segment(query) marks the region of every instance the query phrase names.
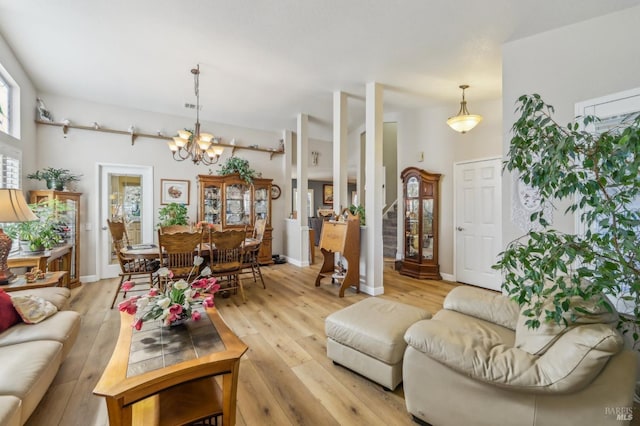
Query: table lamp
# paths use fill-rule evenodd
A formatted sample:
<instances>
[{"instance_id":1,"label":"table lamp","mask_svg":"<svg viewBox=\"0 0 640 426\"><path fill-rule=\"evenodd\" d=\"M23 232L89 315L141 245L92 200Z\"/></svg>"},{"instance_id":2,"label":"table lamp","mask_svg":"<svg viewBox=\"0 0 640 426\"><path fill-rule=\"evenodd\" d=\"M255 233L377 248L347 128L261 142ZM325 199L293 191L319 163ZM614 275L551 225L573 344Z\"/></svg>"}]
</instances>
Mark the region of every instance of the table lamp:
<instances>
[{"instance_id":1,"label":"table lamp","mask_svg":"<svg viewBox=\"0 0 640 426\"><path fill-rule=\"evenodd\" d=\"M0 223L10 223L34 221L39 219L30 209L25 200L22 190L18 189L0 188ZM3 230L0 226L0 284L6 284L15 276L9 269L7 263L7 259L12 247L12 240Z\"/></svg>"}]
</instances>

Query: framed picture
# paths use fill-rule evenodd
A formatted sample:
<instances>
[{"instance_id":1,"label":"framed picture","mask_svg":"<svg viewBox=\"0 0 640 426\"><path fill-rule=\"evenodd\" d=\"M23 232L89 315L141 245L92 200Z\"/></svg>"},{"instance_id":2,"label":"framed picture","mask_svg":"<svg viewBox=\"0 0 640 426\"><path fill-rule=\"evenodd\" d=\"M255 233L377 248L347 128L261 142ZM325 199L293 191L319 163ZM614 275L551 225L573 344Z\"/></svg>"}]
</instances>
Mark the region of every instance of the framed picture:
<instances>
[{"instance_id":1,"label":"framed picture","mask_svg":"<svg viewBox=\"0 0 640 426\"><path fill-rule=\"evenodd\" d=\"M333 203L333 185L331 184L324 184L323 187L323 204L328 205L332 205Z\"/></svg>"},{"instance_id":2,"label":"framed picture","mask_svg":"<svg viewBox=\"0 0 640 426\"><path fill-rule=\"evenodd\" d=\"M161 204L163 205L172 203L176 203L188 205L190 201L189 202L190 181L184 180L161 179Z\"/></svg>"}]
</instances>

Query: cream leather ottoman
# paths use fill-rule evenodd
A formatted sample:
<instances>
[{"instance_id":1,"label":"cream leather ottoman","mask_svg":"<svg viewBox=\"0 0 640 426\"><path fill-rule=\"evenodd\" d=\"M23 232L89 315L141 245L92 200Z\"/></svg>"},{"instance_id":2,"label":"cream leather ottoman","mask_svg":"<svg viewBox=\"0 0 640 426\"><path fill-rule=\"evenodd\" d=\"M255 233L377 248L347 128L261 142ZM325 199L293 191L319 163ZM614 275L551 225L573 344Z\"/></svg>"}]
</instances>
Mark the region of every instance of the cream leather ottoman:
<instances>
[{"instance_id":1,"label":"cream leather ottoman","mask_svg":"<svg viewBox=\"0 0 640 426\"><path fill-rule=\"evenodd\" d=\"M325 330L327 337L327 356L336 363L344 366L391 390L395 389L402 380L402 362L406 344L403 336L409 326L418 321L431 318L431 314L426 310L408 305L375 297L370 297L329 315L325 321Z\"/></svg>"}]
</instances>

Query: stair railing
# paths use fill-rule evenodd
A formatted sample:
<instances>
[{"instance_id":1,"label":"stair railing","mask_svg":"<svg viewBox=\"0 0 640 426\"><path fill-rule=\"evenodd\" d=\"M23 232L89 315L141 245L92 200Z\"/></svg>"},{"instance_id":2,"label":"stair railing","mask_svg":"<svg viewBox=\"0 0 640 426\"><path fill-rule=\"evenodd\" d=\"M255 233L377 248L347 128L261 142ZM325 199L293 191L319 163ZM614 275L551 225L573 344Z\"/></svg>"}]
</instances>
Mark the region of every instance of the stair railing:
<instances>
[{"instance_id":1,"label":"stair railing","mask_svg":"<svg viewBox=\"0 0 640 426\"><path fill-rule=\"evenodd\" d=\"M398 201L398 199L396 199L395 201L388 206L387 207L383 209L383 218L386 218L387 216L387 214L391 209L392 208L397 205Z\"/></svg>"}]
</instances>

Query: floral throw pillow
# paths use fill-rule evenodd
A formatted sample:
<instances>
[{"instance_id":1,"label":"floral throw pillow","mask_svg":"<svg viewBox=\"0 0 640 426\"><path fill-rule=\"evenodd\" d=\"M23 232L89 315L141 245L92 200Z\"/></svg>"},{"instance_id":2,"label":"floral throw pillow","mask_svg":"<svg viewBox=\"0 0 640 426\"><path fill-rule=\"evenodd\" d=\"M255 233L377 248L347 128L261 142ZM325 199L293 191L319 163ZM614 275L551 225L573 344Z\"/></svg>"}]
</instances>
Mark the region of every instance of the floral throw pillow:
<instances>
[{"instance_id":1,"label":"floral throw pillow","mask_svg":"<svg viewBox=\"0 0 640 426\"><path fill-rule=\"evenodd\" d=\"M15 308L24 322L28 324L35 324L40 322L57 312L57 307L50 302L42 298L31 295L24 296L18 296L12 297L12 303Z\"/></svg>"}]
</instances>

